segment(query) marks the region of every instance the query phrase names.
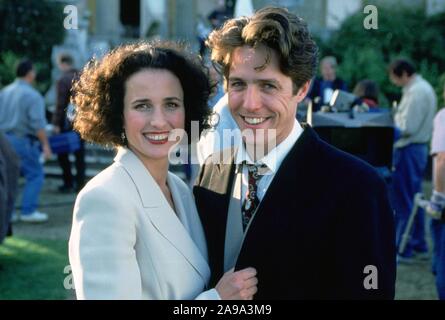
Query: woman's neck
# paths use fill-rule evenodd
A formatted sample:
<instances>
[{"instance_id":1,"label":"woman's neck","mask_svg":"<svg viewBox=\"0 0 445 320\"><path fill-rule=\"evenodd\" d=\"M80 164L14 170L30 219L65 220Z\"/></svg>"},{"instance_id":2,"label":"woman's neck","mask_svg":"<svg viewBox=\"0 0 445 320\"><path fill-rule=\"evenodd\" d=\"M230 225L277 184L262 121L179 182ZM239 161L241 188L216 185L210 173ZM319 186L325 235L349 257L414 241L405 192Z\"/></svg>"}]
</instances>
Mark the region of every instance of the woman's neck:
<instances>
[{"instance_id":1,"label":"woman's neck","mask_svg":"<svg viewBox=\"0 0 445 320\"><path fill-rule=\"evenodd\" d=\"M167 158L165 159L161 159L151 160L153 159L143 161L144 165L148 170L153 178L162 189L165 185L166 187L168 171L169 163L168 165L168 160Z\"/></svg>"},{"instance_id":2,"label":"woman's neck","mask_svg":"<svg viewBox=\"0 0 445 320\"><path fill-rule=\"evenodd\" d=\"M168 157L163 158L159 159L150 159L144 156L137 151L131 148L130 150L141 160L144 166L149 172L155 181L161 188L161 189L165 187L167 183L167 177L169 164L168 161Z\"/></svg>"}]
</instances>

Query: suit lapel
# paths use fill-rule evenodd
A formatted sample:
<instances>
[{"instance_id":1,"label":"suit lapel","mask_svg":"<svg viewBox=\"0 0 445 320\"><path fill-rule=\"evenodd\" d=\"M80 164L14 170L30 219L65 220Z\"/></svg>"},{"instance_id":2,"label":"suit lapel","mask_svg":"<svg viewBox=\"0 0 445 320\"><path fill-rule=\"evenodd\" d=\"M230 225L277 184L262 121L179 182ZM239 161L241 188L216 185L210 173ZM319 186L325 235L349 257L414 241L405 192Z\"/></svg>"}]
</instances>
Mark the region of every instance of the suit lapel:
<instances>
[{"instance_id":1,"label":"suit lapel","mask_svg":"<svg viewBox=\"0 0 445 320\"><path fill-rule=\"evenodd\" d=\"M278 225L287 221L285 218L280 221L281 215L285 216L289 214L297 215L301 212L292 212L291 214L287 208L290 203L299 203L303 205L310 198L310 194L314 191L304 187L305 180L312 179L306 174L313 171L312 167L316 156L316 149L318 146L318 139L315 133L309 126L304 126L305 130L284 159L261 202L246 232L239 257L240 259L244 252L251 244L255 246L258 241L254 237L258 236L257 232L259 228L266 227L271 224Z\"/></svg>"},{"instance_id":2,"label":"suit lapel","mask_svg":"<svg viewBox=\"0 0 445 320\"><path fill-rule=\"evenodd\" d=\"M201 251L192 239L185 226L183 225L170 206L162 192L148 171L137 157L129 149L120 149L115 159L115 161L121 164L125 171L129 174L135 185L145 212L157 230L161 234L175 247L203 278L205 283L210 273L207 262ZM179 191L174 183L171 183L171 190L178 210L182 210L180 214L185 215L181 197L177 195Z\"/></svg>"}]
</instances>

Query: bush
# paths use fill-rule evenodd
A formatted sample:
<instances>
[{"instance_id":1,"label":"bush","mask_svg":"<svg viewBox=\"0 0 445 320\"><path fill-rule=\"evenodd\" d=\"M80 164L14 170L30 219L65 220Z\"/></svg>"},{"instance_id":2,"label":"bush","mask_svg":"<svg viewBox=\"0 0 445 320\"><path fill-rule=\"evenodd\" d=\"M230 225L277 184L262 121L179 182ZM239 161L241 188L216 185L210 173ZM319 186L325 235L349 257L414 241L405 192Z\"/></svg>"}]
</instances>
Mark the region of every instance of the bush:
<instances>
[{"instance_id":1,"label":"bush","mask_svg":"<svg viewBox=\"0 0 445 320\"><path fill-rule=\"evenodd\" d=\"M2 53L0 53L0 89L4 86L12 82L15 78L15 67L19 59L13 52L9 51Z\"/></svg>"},{"instance_id":2,"label":"bush","mask_svg":"<svg viewBox=\"0 0 445 320\"><path fill-rule=\"evenodd\" d=\"M428 16L421 10L414 10L407 8L393 8L378 6L378 29L366 30L363 26L364 13L359 12L347 18L339 30L334 33L331 38L322 45L323 50L322 55L329 54L335 55L339 61L339 75L347 81L350 88L353 88L356 82L364 78L369 78L377 82L382 92L390 103L400 96L400 90L390 83L387 73L387 66L394 58L403 56L412 60L416 65L418 72L433 85L440 97L443 87L440 89L440 70L445 70L445 23L445 13Z\"/></svg>"},{"instance_id":3,"label":"bush","mask_svg":"<svg viewBox=\"0 0 445 320\"><path fill-rule=\"evenodd\" d=\"M25 57L32 59L36 64L36 69L39 71L38 78L41 82L39 87L42 91L48 88L50 80L51 54L53 46L61 43L64 37L65 31L63 24L64 16L62 4L55 1L43 0L39 1L31 0L0 0L0 56L1 54L0 68L1 84L4 84L9 78L9 72L4 68L11 68L11 63L12 55L20 58Z\"/></svg>"}]
</instances>

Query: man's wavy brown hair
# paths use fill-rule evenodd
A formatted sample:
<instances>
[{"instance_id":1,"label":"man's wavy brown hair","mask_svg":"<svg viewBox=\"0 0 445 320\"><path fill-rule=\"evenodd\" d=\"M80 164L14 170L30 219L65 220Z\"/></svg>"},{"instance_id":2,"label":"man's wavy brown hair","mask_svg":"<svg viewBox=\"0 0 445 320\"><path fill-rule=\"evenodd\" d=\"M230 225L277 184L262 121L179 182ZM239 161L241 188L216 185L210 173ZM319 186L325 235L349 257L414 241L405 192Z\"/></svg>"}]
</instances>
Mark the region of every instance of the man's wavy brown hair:
<instances>
[{"instance_id":1,"label":"man's wavy brown hair","mask_svg":"<svg viewBox=\"0 0 445 320\"><path fill-rule=\"evenodd\" d=\"M123 131L123 111L126 80L135 73L144 69L164 69L173 73L180 81L184 94L185 118L185 130L189 138L191 137L191 121L199 121L199 130L207 128L207 118L209 114L208 101L210 86L208 75L201 61L195 56L188 52L184 46L178 43L161 41L154 42L141 42L136 44L124 45L113 50L102 59L90 61L84 68L79 79L73 84L73 103L76 107L76 114L74 122L74 127L85 140L107 146L124 146L125 142L120 138Z\"/></svg>"},{"instance_id":2,"label":"man's wavy brown hair","mask_svg":"<svg viewBox=\"0 0 445 320\"><path fill-rule=\"evenodd\" d=\"M211 60L218 65L222 71L226 80L228 79L231 62L232 54L237 47L248 46L255 48L260 45L265 45L267 48L275 50L278 55L281 72L292 79L295 93L309 80L315 75L318 62L318 48L311 36L304 20L293 14L284 8L269 7L258 10L252 17L242 17L229 20L219 29L212 32L209 37L206 43L211 50ZM270 60L270 54L265 63L264 68Z\"/></svg>"}]
</instances>

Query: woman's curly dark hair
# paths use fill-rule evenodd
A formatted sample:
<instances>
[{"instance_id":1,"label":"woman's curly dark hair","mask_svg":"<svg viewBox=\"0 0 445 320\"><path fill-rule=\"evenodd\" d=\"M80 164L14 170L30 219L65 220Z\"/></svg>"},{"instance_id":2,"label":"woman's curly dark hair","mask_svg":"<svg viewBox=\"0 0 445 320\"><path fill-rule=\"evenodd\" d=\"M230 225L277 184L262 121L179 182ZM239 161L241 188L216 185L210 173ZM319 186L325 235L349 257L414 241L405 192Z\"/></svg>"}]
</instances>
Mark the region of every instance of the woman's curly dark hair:
<instances>
[{"instance_id":1,"label":"woman's curly dark hair","mask_svg":"<svg viewBox=\"0 0 445 320\"><path fill-rule=\"evenodd\" d=\"M210 91L210 84L207 72L201 61L186 50L184 46L178 43L162 41L144 42L120 46L109 53L101 60L92 60L84 68L78 80L74 82L72 103L77 107L74 123L74 127L85 140L107 146L125 146L120 136L123 131L123 110L126 80L135 73L143 69L164 69L173 73L180 81L184 94L185 118L185 130L190 140L191 134L191 121L198 121L200 132L204 129L208 128L207 121L210 111L207 104Z\"/></svg>"}]
</instances>

